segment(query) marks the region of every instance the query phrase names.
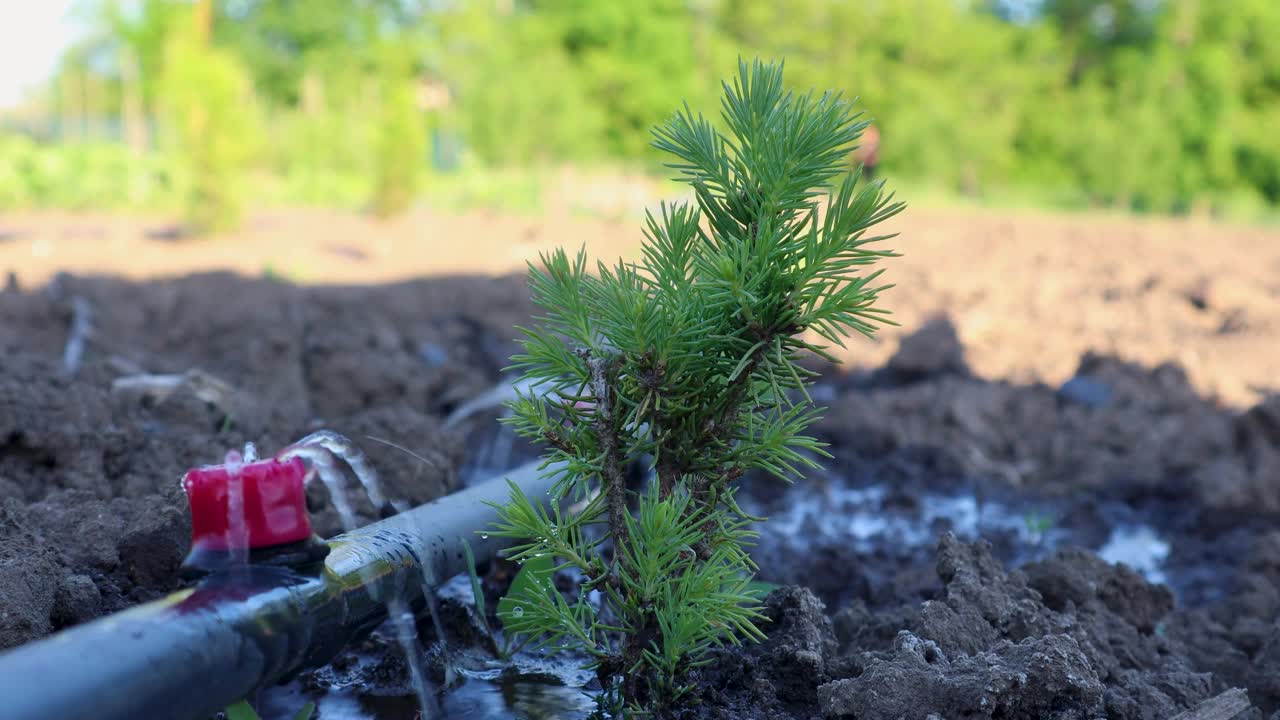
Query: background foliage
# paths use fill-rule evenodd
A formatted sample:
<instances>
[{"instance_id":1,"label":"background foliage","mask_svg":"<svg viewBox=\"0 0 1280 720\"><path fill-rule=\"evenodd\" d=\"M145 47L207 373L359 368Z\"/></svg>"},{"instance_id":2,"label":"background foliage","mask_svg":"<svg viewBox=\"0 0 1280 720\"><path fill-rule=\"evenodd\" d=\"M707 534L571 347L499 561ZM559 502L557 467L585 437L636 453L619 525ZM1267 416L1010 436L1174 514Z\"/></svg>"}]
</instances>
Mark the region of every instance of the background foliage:
<instances>
[{"instance_id":1,"label":"background foliage","mask_svg":"<svg viewBox=\"0 0 1280 720\"><path fill-rule=\"evenodd\" d=\"M981 199L1019 197L1057 206L1103 206L1162 212L1263 210L1280 206L1280 43L1280 4L1272 0L685 0L471 0L85 0L96 32L66 56L49 92L0 122L36 142L0 137L0 205L69 207L178 204L193 197L225 198L230 219L244 193L281 202L358 205L389 215L411 204L428 176L470 167L510 168L570 162L654 167L645 129L666 119L672 99L687 98L694 110L712 110L721 77L738 56L785 57L792 86L842 88L859 99L882 130L881 169L897 181ZM205 10L211 38L180 71L166 60ZM212 119L207 143L188 137L193 102Z\"/></svg>"}]
</instances>

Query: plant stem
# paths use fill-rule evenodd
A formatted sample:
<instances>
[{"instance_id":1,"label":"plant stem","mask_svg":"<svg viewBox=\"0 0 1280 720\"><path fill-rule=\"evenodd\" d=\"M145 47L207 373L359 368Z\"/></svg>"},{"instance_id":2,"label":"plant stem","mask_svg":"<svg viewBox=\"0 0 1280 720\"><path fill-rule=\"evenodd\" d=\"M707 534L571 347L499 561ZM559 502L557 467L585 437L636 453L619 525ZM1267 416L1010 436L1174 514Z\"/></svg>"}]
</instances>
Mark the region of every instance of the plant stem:
<instances>
[{"instance_id":1,"label":"plant stem","mask_svg":"<svg viewBox=\"0 0 1280 720\"><path fill-rule=\"evenodd\" d=\"M610 582L615 587L620 587L619 567L623 559L623 549L629 540L627 521L626 492L624 466L613 415L613 390L609 376L612 359L593 356L589 349L581 349L577 353L587 362L590 374L590 385L596 402L593 410L595 431L603 452L601 479L607 502L610 529L614 543L614 554Z\"/></svg>"},{"instance_id":2,"label":"plant stem","mask_svg":"<svg viewBox=\"0 0 1280 720\"><path fill-rule=\"evenodd\" d=\"M694 499L691 510L708 508L708 520L702 526L704 537L692 546L699 559L706 560L711 557L716 525L713 518L715 508L719 505L719 492L711 492L718 489L718 484L727 484L741 476L741 468L726 468L723 473L698 474L691 484L690 491ZM726 393L727 399L719 416L708 422L705 435L709 444L722 439L730 433L742 408L742 401L753 375L763 358L769 343L765 343L756 349L744 368L730 383Z\"/></svg>"}]
</instances>

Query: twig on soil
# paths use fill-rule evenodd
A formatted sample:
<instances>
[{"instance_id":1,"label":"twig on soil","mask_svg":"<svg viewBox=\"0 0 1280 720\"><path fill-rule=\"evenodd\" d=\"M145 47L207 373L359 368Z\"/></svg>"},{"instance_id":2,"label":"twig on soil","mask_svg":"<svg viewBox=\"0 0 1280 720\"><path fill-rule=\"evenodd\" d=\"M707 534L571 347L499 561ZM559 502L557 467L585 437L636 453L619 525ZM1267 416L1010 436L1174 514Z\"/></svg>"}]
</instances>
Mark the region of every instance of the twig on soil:
<instances>
[{"instance_id":1,"label":"twig on soil","mask_svg":"<svg viewBox=\"0 0 1280 720\"><path fill-rule=\"evenodd\" d=\"M1233 688L1202 702L1196 707L1179 714L1170 720L1234 720L1253 707L1244 688Z\"/></svg>"},{"instance_id":2,"label":"twig on soil","mask_svg":"<svg viewBox=\"0 0 1280 720\"><path fill-rule=\"evenodd\" d=\"M499 383L494 387L458 406L447 417L443 425L446 429L454 427L464 420L478 413L493 409L503 409L508 402L518 400L521 395L531 393L532 384L526 380L522 379L513 383L504 381Z\"/></svg>"},{"instance_id":3,"label":"twig on soil","mask_svg":"<svg viewBox=\"0 0 1280 720\"><path fill-rule=\"evenodd\" d=\"M128 394L132 393L162 401L179 388L186 387L199 399L212 405L229 415L233 412L235 391L231 385L201 370L193 369L181 374L143 374L116 378L112 383L112 392L116 394Z\"/></svg>"},{"instance_id":4,"label":"twig on soil","mask_svg":"<svg viewBox=\"0 0 1280 720\"><path fill-rule=\"evenodd\" d=\"M64 349L63 360L63 370L66 375L72 376L77 373L81 363L87 341L92 333L92 307L84 297L76 295L71 299L72 313L72 319L68 339Z\"/></svg>"}]
</instances>

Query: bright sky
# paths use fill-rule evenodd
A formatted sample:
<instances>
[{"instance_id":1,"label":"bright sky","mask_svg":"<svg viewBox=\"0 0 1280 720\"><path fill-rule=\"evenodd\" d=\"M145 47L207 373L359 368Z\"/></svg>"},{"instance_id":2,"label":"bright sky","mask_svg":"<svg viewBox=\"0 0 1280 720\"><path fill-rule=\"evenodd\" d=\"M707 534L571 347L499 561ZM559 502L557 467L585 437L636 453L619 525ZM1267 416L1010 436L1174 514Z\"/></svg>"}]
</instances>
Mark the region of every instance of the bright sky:
<instances>
[{"instance_id":1,"label":"bright sky","mask_svg":"<svg viewBox=\"0 0 1280 720\"><path fill-rule=\"evenodd\" d=\"M25 91L40 85L50 77L62 52L77 38L80 25L73 20L70 13L77 0L0 0L0 108L13 106L22 99Z\"/></svg>"}]
</instances>

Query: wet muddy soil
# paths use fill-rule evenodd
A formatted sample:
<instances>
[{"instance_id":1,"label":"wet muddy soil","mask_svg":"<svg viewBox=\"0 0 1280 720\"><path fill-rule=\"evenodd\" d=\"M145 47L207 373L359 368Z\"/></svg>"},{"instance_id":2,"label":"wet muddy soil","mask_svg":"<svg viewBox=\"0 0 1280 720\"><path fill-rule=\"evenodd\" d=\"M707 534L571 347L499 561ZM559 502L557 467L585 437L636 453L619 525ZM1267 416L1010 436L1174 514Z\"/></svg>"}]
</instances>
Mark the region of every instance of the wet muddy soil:
<instances>
[{"instance_id":1,"label":"wet muddy soil","mask_svg":"<svg viewBox=\"0 0 1280 720\"><path fill-rule=\"evenodd\" d=\"M946 318L920 326L882 367L846 372L828 367L814 397L831 408L817 430L836 458L792 486L748 479L748 509L770 516L755 553L764 580L781 586L768 597L767 642L724 651L690 678L697 687L682 716L690 718L1280 718L1280 396L1271 395L1246 410L1226 408L1198 394L1177 365L1142 367L1092 353L1079 358L1076 376L1058 387L977 377ZM392 499L419 503L529 457L531 449L496 431L491 410L447 419L494 387L512 347L512 326L530 314L521 278L445 278L375 287L309 287L213 274L147 283L64 276L45 288L0 291L0 649L174 590L189 531L179 476L250 440L269 452L322 426L348 434L370 454ZM526 657L515 674L485 658L468 614L468 593L455 588L444 600L462 681L441 700L448 717L583 717L590 680L567 664ZM321 718L413 718L417 711L395 641L377 635L331 664L259 700L266 717L288 717L305 698L319 698ZM322 487L309 498L321 534L336 533L339 522ZM67 364L67 336L87 307L92 334ZM140 390L143 375L179 376L178 380ZM500 566L488 580L496 593L503 579ZM373 520L375 508L357 504L362 519Z\"/></svg>"}]
</instances>

